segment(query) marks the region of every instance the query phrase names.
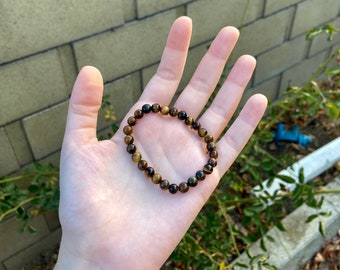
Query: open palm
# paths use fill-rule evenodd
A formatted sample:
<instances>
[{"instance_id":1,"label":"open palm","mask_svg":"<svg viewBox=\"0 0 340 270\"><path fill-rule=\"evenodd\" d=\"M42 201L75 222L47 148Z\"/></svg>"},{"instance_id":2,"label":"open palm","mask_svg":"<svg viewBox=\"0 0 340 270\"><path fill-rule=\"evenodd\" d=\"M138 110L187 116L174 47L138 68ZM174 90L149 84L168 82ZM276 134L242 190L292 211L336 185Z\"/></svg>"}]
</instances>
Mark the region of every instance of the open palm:
<instances>
[{"instance_id":1,"label":"open palm","mask_svg":"<svg viewBox=\"0 0 340 270\"><path fill-rule=\"evenodd\" d=\"M221 177L231 165L251 135L266 107L266 99L261 95L256 95L250 98L236 120L216 144L219 154L218 163L213 172L186 193L171 194L161 189L150 181L131 159L131 155L127 153L123 130L128 117L145 104L154 104L169 105L177 89L183 70L187 54L191 32L191 22L189 18L181 17L175 21L170 31L165 49L158 70L145 89L139 100L131 109L123 121L119 129L112 139L98 142L96 135L96 124L103 91L102 79L99 71L92 67L83 68L78 77L71 96L66 130L63 144L61 162L61 184L60 216L63 232L59 258L56 269L159 269L181 239L208 198L216 187ZM238 39L238 31L232 27L226 27L220 31L202 60L189 84L175 102L173 106L198 119L201 124L214 138L218 138L233 114L255 67L255 59L250 56L243 56L238 59L221 89L209 108L200 115L218 81L226 61ZM205 164L208 158L200 137L180 120L175 117L165 116L151 112L138 121L133 128L134 143L144 160L171 183L184 182Z\"/></svg>"}]
</instances>

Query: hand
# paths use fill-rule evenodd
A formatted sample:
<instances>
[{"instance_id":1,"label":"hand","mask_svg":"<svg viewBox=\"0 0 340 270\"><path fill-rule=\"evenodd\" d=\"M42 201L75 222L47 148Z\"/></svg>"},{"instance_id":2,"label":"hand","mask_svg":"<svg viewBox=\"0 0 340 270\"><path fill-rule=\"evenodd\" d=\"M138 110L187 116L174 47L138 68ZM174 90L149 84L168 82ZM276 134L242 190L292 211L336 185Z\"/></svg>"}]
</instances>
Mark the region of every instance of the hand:
<instances>
[{"instance_id":1,"label":"hand","mask_svg":"<svg viewBox=\"0 0 340 270\"><path fill-rule=\"evenodd\" d=\"M56 269L159 269L180 241L206 201L218 184L219 180L231 165L246 143L264 112L266 105L266 98L261 95L254 95L249 99L237 118L217 145L219 156L214 172L187 193L174 195L162 190L150 181L131 159L127 152L122 129L126 124L127 117L131 115L144 104L158 103L162 105L168 105L172 99L178 86L186 59L191 33L191 19L182 17L175 21L170 31L159 67L138 101L131 109L112 139L98 142L96 135L97 114L101 104L103 84L99 71L92 67L85 67L81 70L75 83L70 102L66 128L61 157L60 172L60 219L63 232L59 257ZM178 183L186 180L205 164L208 155L203 151L200 138L179 120L150 113L142 118L134 128L135 143L139 152L165 178L172 182ZM226 61L238 38L238 30L232 27L226 27L219 32L197 69L190 82L173 105L195 118L199 116L219 80ZM198 120L215 138L219 137L237 107L244 89L250 78L255 67L255 58L246 55L238 59L224 84L211 105Z\"/></svg>"}]
</instances>

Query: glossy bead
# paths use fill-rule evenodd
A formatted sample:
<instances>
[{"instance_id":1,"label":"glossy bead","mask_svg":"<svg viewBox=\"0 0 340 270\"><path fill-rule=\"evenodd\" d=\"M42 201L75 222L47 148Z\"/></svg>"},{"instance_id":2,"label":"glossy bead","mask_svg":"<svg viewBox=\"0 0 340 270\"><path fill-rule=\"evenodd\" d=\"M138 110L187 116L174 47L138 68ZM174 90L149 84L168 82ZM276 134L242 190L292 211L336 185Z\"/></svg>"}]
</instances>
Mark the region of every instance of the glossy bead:
<instances>
[{"instance_id":1,"label":"glossy bead","mask_svg":"<svg viewBox=\"0 0 340 270\"><path fill-rule=\"evenodd\" d=\"M167 115L168 114L170 109L169 108L168 106L162 106L161 109L161 114L163 115Z\"/></svg>"},{"instance_id":2,"label":"glossy bead","mask_svg":"<svg viewBox=\"0 0 340 270\"><path fill-rule=\"evenodd\" d=\"M128 118L127 121L128 125L130 126L134 126L136 123L136 118L132 116Z\"/></svg>"},{"instance_id":3,"label":"glossy bead","mask_svg":"<svg viewBox=\"0 0 340 270\"><path fill-rule=\"evenodd\" d=\"M204 141L207 143L213 142L213 140L214 140L212 135L208 134L204 137Z\"/></svg>"},{"instance_id":4,"label":"glossy bead","mask_svg":"<svg viewBox=\"0 0 340 270\"><path fill-rule=\"evenodd\" d=\"M157 113L160 111L161 107L158 103L156 103L152 105L152 112Z\"/></svg>"},{"instance_id":5,"label":"glossy bead","mask_svg":"<svg viewBox=\"0 0 340 270\"><path fill-rule=\"evenodd\" d=\"M206 164L205 166L204 164L203 171L205 174L211 174L213 171L213 166L209 165L211 164Z\"/></svg>"},{"instance_id":6,"label":"glossy bead","mask_svg":"<svg viewBox=\"0 0 340 270\"><path fill-rule=\"evenodd\" d=\"M169 114L174 117L176 117L178 114L178 109L174 107L173 107L169 110Z\"/></svg>"},{"instance_id":7,"label":"glossy bead","mask_svg":"<svg viewBox=\"0 0 340 270\"><path fill-rule=\"evenodd\" d=\"M185 120L184 121L186 125L191 126L194 120L191 116L187 116Z\"/></svg>"},{"instance_id":8,"label":"glossy bead","mask_svg":"<svg viewBox=\"0 0 340 270\"><path fill-rule=\"evenodd\" d=\"M155 171L152 167L147 167L145 170L145 175L148 177L152 177L154 175Z\"/></svg>"},{"instance_id":9,"label":"glossy bead","mask_svg":"<svg viewBox=\"0 0 340 270\"><path fill-rule=\"evenodd\" d=\"M160 184L160 188L163 190L167 190L169 187L169 181L167 180L161 180L159 186Z\"/></svg>"},{"instance_id":10,"label":"glossy bead","mask_svg":"<svg viewBox=\"0 0 340 270\"><path fill-rule=\"evenodd\" d=\"M178 115L176 116L181 120L185 120L187 116L187 113L184 111L179 111Z\"/></svg>"},{"instance_id":11,"label":"glossy bead","mask_svg":"<svg viewBox=\"0 0 340 270\"><path fill-rule=\"evenodd\" d=\"M192 176L193 177L190 177L187 181L188 186L191 187L195 187L198 183L198 181L196 177Z\"/></svg>"},{"instance_id":12,"label":"glossy bead","mask_svg":"<svg viewBox=\"0 0 340 270\"><path fill-rule=\"evenodd\" d=\"M207 133L207 130L204 128L200 128L199 127L198 134L200 137L205 137Z\"/></svg>"},{"instance_id":13,"label":"glossy bead","mask_svg":"<svg viewBox=\"0 0 340 270\"><path fill-rule=\"evenodd\" d=\"M126 148L128 153L132 154L136 152L137 149L135 145L134 144L130 144L126 146L128 147Z\"/></svg>"},{"instance_id":14,"label":"glossy bead","mask_svg":"<svg viewBox=\"0 0 340 270\"><path fill-rule=\"evenodd\" d=\"M152 106L149 104L144 104L142 107L142 112L146 114L146 113L150 113L152 110Z\"/></svg>"},{"instance_id":15,"label":"glossy bead","mask_svg":"<svg viewBox=\"0 0 340 270\"><path fill-rule=\"evenodd\" d=\"M216 144L213 142L209 142L206 147L207 147L207 150L210 151L217 149L216 148Z\"/></svg>"},{"instance_id":16,"label":"glossy bead","mask_svg":"<svg viewBox=\"0 0 340 270\"><path fill-rule=\"evenodd\" d=\"M192 128L195 130L199 130L201 126L199 122L198 121L194 121L192 124Z\"/></svg>"},{"instance_id":17,"label":"glossy bead","mask_svg":"<svg viewBox=\"0 0 340 270\"><path fill-rule=\"evenodd\" d=\"M213 150L209 152L209 157L212 158L213 158L217 159L218 157L218 152L215 150Z\"/></svg>"},{"instance_id":18,"label":"glossy bead","mask_svg":"<svg viewBox=\"0 0 340 270\"><path fill-rule=\"evenodd\" d=\"M170 184L168 188L169 192L172 194L178 193L176 192L180 189L179 188L177 184Z\"/></svg>"},{"instance_id":19,"label":"glossy bead","mask_svg":"<svg viewBox=\"0 0 340 270\"><path fill-rule=\"evenodd\" d=\"M179 184L178 187L180 192L182 193L186 193L189 189L189 187L187 183L183 182Z\"/></svg>"},{"instance_id":20,"label":"glossy bead","mask_svg":"<svg viewBox=\"0 0 340 270\"><path fill-rule=\"evenodd\" d=\"M141 161L142 157L141 153L140 152L136 152L134 153L133 153L131 157L134 162L138 162Z\"/></svg>"},{"instance_id":21,"label":"glossy bead","mask_svg":"<svg viewBox=\"0 0 340 270\"><path fill-rule=\"evenodd\" d=\"M134 112L135 119L136 118L137 119L141 119L142 118L144 114L142 110L138 109Z\"/></svg>"},{"instance_id":22,"label":"glossy bead","mask_svg":"<svg viewBox=\"0 0 340 270\"><path fill-rule=\"evenodd\" d=\"M134 137L131 135L126 135L124 138L125 145L126 143L127 145L133 143L134 141Z\"/></svg>"},{"instance_id":23,"label":"glossy bead","mask_svg":"<svg viewBox=\"0 0 340 270\"><path fill-rule=\"evenodd\" d=\"M156 173L152 176L151 181L155 184L159 184L161 182L162 178L162 176L158 173Z\"/></svg>"},{"instance_id":24,"label":"glossy bead","mask_svg":"<svg viewBox=\"0 0 340 270\"><path fill-rule=\"evenodd\" d=\"M208 164L212 166L213 167L215 167L217 164L217 160L215 158L211 158L208 160Z\"/></svg>"},{"instance_id":25,"label":"glossy bead","mask_svg":"<svg viewBox=\"0 0 340 270\"><path fill-rule=\"evenodd\" d=\"M145 170L148 166L148 165L147 161L143 160L140 160L138 163L138 168L141 170Z\"/></svg>"},{"instance_id":26,"label":"glossy bead","mask_svg":"<svg viewBox=\"0 0 340 270\"><path fill-rule=\"evenodd\" d=\"M198 170L200 171L197 171L195 177L196 175L197 180L201 181L205 179L205 174L202 170Z\"/></svg>"},{"instance_id":27,"label":"glossy bead","mask_svg":"<svg viewBox=\"0 0 340 270\"><path fill-rule=\"evenodd\" d=\"M132 134L133 128L131 126L127 125L128 126L124 126L123 130L124 134L128 135Z\"/></svg>"}]
</instances>

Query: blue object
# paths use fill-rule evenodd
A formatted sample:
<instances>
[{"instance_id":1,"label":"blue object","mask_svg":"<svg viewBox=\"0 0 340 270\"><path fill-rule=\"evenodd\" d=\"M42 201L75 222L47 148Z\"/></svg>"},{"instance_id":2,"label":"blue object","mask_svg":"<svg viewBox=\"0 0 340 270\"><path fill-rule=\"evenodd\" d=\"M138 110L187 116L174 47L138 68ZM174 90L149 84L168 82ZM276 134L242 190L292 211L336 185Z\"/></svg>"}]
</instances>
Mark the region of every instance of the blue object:
<instances>
[{"instance_id":1,"label":"blue object","mask_svg":"<svg viewBox=\"0 0 340 270\"><path fill-rule=\"evenodd\" d=\"M295 125L292 130L285 130L284 124L280 122L277 126L277 129L275 133L274 140L276 144L280 145L280 142L284 141L297 143L303 147L306 148L307 144L311 143L312 139L308 136L300 133L300 129L299 127Z\"/></svg>"}]
</instances>

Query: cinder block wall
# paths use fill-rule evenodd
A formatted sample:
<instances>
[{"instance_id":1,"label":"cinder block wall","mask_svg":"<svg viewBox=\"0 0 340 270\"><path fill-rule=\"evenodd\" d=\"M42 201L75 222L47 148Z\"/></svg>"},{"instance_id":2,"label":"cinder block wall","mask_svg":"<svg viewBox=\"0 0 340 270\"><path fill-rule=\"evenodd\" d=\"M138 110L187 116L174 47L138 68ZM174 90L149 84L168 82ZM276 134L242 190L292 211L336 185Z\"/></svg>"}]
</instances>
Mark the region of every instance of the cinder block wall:
<instances>
[{"instance_id":1,"label":"cinder block wall","mask_svg":"<svg viewBox=\"0 0 340 270\"><path fill-rule=\"evenodd\" d=\"M0 1L0 176L16 173L35 161L58 163L70 92L78 71L85 65L93 65L101 70L105 83L105 90L109 95L119 121L138 97L156 69L171 24L178 16L187 15L193 19L194 29L187 66L179 91L184 87L215 34L225 25L241 26L244 17L240 39L230 63L242 54L251 54L257 57L258 66L246 93L246 97L256 92L262 92L272 101L290 84L299 84L306 80L318 66L340 42L340 35L331 43L326 42L323 36L308 43L305 39L306 31L313 27L327 23L340 27L340 0L250 0L247 7L247 0L172 0L107 0L91 1L87 0L29 1ZM60 239L60 228L55 212L35 219L34 224L39 232L33 235L17 233L18 225L14 219L8 219L0 224L0 269L17 269L41 251L54 246ZM101 120L98 129L104 130L107 124Z\"/></svg>"}]
</instances>

